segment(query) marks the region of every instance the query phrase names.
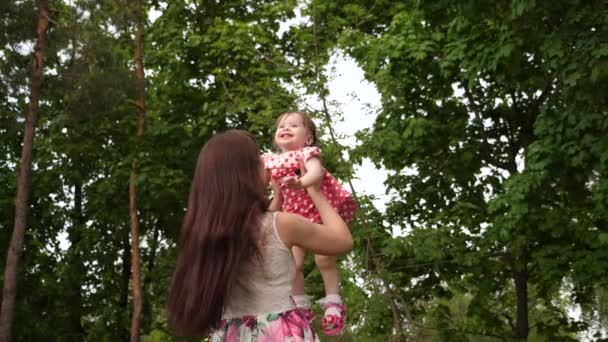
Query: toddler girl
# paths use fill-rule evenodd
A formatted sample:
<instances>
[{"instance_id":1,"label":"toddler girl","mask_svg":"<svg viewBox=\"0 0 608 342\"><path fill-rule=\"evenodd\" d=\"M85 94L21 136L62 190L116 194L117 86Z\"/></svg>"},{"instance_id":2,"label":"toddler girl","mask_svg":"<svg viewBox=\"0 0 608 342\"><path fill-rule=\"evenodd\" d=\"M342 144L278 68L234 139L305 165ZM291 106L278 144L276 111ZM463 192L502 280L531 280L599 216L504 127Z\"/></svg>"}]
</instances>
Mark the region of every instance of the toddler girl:
<instances>
[{"instance_id":1,"label":"toddler girl","mask_svg":"<svg viewBox=\"0 0 608 342\"><path fill-rule=\"evenodd\" d=\"M277 121L274 140L281 153L264 155L265 166L277 187L272 188L275 192L271 206L271 210L281 210L285 212L296 213L315 223L320 223L321 219L317 210L307 192L303 189L320 181L322 191L332 206L347 224L353 220L356 205L350 193L344 189L336 179L324 169L320 159L320 150L317 146L316 128L313 121L305 112L287 112L280 115ZM341 333L343 329L346 309L341 300L339 293L339 275L336 264L337 258L332 256L315 255L315 260L323 279L326 297L318 301L325 311L322 323L322 327L324 334L332 336ZM292 250L296 266L296 275L292 289L293 299L297 307L303 311L309 320L312 319L311 303L309 297L305 293L302 267L306 251L295 245ZM301 162L305 165L306 173L303 177L299 177L299 171Z\"/></svg>"}]
</instances>

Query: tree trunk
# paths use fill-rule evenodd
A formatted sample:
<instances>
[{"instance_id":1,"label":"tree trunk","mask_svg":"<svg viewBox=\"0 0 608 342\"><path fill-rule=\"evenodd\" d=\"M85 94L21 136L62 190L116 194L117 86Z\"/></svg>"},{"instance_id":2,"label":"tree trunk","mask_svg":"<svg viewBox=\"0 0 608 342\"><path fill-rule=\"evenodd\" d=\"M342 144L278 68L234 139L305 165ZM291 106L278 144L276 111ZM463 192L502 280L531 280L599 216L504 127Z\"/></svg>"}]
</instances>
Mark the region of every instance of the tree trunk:
<instances>
[{"instance_id":1,"label":"tree trunk","mask_svg":"<svg viewBox=\"0 0 608 342\"><path fill-rule=\"evenodd\" d=\"M159 243L161 225L158 221L153 227L152 240L150 243L149 252L146 259L147 261L145 276L142 282L142 294L148 294L151 283L152 284L154 277L155 262L158 251L158 247ZM144 317L152 315L152 305L149 300L148 302L143 302L142 313Z\"/></svg>"},{"instance_id":2,"label":"tree trunk","mask_svg":"<svg viewBox=\"0 0 608 342\"><path fill-rule=\"evenodd\" d=\"M527 289L528 274L524 266L524 270L520 271L517 270L513 272L517 303L517 313L515 331L515 335L519 341L526 341L528 337L529 332L528 309L528 287Z\"/></svg>"},{"instance_id":3,"label":"tree trunk","mask_svg":"<svg viewBox=\"0 0 608 342\"><path fill-rule=\"evenodd\" d=\"M32 163L32 154L39 103L43 73L44 54L47 44L47 31L49 27L49 13L47 1L40 1L39 16L37 28L37 38L34 50L34 56L32 66L32 74L30 98L26 119L21 161L18 179L18 187L16 199L14 227L6 261L0 318L0 342L7 342L11 340L11 336L17 287L17 271L20 257L22 250L27 221Z\"/></svg>"},{"instance_id":4,"label":"tree trunk","mask_svg":"<svg viewBox=\"0 0 608 342\"><path fill-rule=\"evenodd\" d=\"M143 282L143 291L145 294L147 289L151 283L153 278L152 276L154 271L155 265L155 260L156 258L160 235L161 223L157 223L153 228L153 237L149 248L150 252L147 259L146 276Z\"/></svg>"},{"instance_id":5,"label":"tree trunk","mask_svg":"<svg viewBox=\"0 0 608 342\"><path fill-rule=\"evenodd\" d=\"M83 206L82 181L79 175L74 184L74 195L73 224L69 232L70 247L68 249L66 261L68 265L68 274L66 275L67 283L67 297L71 304L69 307L68 318L70 330L69 341L83 341L85 332L81 323L82 315L82 280L86 271L83 264L82 257L82 246L80 245L85 222L83 211ZM75 168L80 168L79 158L75 158L76 164Z\"/></svg>"},{"instance_id":6,"label":"tree trunk","mask_svg":"<svg viewBox=\"0 0 608 342\"><path fill-rule=\"evenodd\" d=\"M122 258L122 269L120 285L119 302L119 309L118 316L116 317L118 340L128 342L130 338L130 332L123 324L123 317L128 310L129 282L131 275L131 247L129 241L129 235L128 231L124 231L124 234L122 238L123 249Z\"/></svg>"},{"instance_id":7,"label":"tree trunk","mask_svg":"<svg viewBox=\"0 0 608 342\"><path fill-rule=\"evenodd\" d=\"M132 264L133 290L133 313L131 325L131 342L139 342L140 338L140 333L139 335L142 307L141 283L140 278L140 253L139 246L140 232L137 208L136 175L136 163L137 153L132 163L130 184L129 188L130 200L130 213L132 244ZM142 0L137 0L136 4L135 13L137 24L137 30L135 42L136 46L136 57L135 55L138 97L137 104L138 115L137 142L143 136L145 120L145 83L143 61L143 29L142 6Z\"/></svg>"}]
</instances>

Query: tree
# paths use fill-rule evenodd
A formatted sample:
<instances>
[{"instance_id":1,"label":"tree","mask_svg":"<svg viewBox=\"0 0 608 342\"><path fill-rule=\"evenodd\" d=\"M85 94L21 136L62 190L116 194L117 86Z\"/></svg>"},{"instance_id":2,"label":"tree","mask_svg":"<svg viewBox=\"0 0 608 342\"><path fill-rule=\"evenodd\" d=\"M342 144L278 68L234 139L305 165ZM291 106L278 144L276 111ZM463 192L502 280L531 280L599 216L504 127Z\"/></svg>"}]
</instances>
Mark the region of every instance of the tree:
<instances>
[{"instance_id":1,"label":"tree","mask_svg":"<svg viewBox=\"0 0 608 342\"><path fill-rule=\"evenodd\" d=\"M22 153L15 208L15 221L12 238L8 251L4 279L2 302L2 309L0 315L0 341L10 341L16 293L17 273L26 227L26 222L29 203L29 197L31 176L32 154L42 81L44 62L44 55L47 43L47 31L50 25L48 4L43 0L39 5L39 18L36 32L37 36L32 64L32 75L30 97L25 125L25 131L23 141Z\"/></svg>"},{"instance_id":2,"label":"tree","mask_svg":"<svg viewBox=\"0 0 608 342\"><path fill-rule=\"evenodd\" d=\"M539 3L532 1L467 2L375 2L324 3L313 1L310 5L324 20L329 35L336 34L343 48L358 61L382 95L382 108L372 130L362 133L359 157L368 156L393 172L386 183L396 194L385 215L389 225L401 226L409 235L387 245L384 254L392 253L387 267L394 272L397 285L411 306L416 298L428 300L429 296L451 296L459 287L474 295L468 312L485 323L479 329L496 335L527 339L531 326L546 336L580 327L550 303L567 281L576 282L573 297L583 302L591 284L605 281L606 261L604 227L604 187L605 155L598 148L606 145L606 47L601 38L606 31L606 7L599 2ZM557 321L529 323L529 311L545 307L557 313ZM593 260L596 267L582 269L583 260ZM529 297L533 288L536 298Z\"/></svg>"},{"instance_id":3,"label":"tree","mask_svg":"<svg viewBox=\"0 0 608 342\"><path fill-rule=\"evenodd\" d=\"M45 88L41 95L42 110L47 114L40 118L37 133L31 203L24 249L23 265L19 273L20 293L28 293L17 297L14 340L39 340L52 336L62 340L104 339L118 340L120 336L128 336L128 323L124 322L128 307L128 285L130 274L127 266L126 284L122 293L120 284L126 280L118 275L124 265L130 265L130 244L126 243L127 259L122 263L123 236L129 240L126 213L114 209L118 206L128 207L128 165L120 165L128 154L129 144L123 143L134 129L123 122L131 122L132 107L126 102L135 97L133 76L127 65L125 46L132 48L132 40L121 40L105 29L112 25L122 30L116 15L112 11L112 2L105 2L103 7L97 7L100 2L78 1L68 5L54 2L54 20L59 22L51 32L49 49L45 56ZM33 330L31 321L39 321ZM124 221L118 221L117 216L124 216ZM104 331L98 335L97 327Z\"/></svg>"},{"instance_id":4,"label":"tree","mask_svg":"<svg viewBox=\"0 0 608 342\"><path fill-rule=\"evenodd\" d=\"M40 95L41 109L47 114L38 121L30 211L19 278L21 295L16 298L14 340L39 340L51 336L63 340L125 340L129 338L131 261L127 195L132 160L137 159L137 206L140 225L142 297L152 298L142 303L141 334L165 331L164 302L173 265L176 236L183 212L196 156L206 139L219 130L230 128L245 128L257 132L269 132L276 113L292 106L295 96L285 88L291 76L282 54L282 42L276 32L279 21L293 14L293 2L245 2L224 6L210 4L196 8L189 2L172 2L153 25L147 22L146 11L141 14L151 43L145 46L146 67L151 77L150 95L146 110L146 135L138 139L133 133L138 130L133 108L138 83L134 76L133 16L125 8L123 0L94 1L79 0L67 3L54 2L53 19L58 23L51 32L52 44L45 55L45 87ZM0 91L1 148L3 155L0 181L4 198L10 198L16 188L15 166L20 144L18 106L25 105L27 80L20 51L30 39L22 27L35 26L34 1L1 8L11 15L1 18ZM12 221L14 201L0 200L2 218ZM7 229L0 231L1 246L8 245ZM179 41L178 37L189 37L192 41ZM35 327L25 322L38 321ZM192 67L192 59L201 65Z\"/></svg>"},{"instance_id":5,"label":"tree","mask_svg":"<svg viewBox=\"0 0 608 342\"><path fill-rule=\"evenodd\" d=\"M146 71L149 76L146 134L141 147L145 157L138 169L138 176L142 181L142 210L148 213L149 227L159 229L160 247L154 260L157 270L148 276L153 279L149 284L149 297L155 298L150 307L144 306L145 314L157 333L169 335L165 315L165 300L174 261L176 243L195 160L205 141L215 133L230 128L242 128L258 134L263 145L270 146L272 128L275 116L287 108L293 107L295 97L284 84L291 83L290 64L282 54L282 42L276 31L281 20L293 15L294 2L248 1L218 4L187 1L174 1L158 7L160 15L146 31Z\"/></svg>"},{"instance_id":6,"label":"tree","mask_svg":"<svg viewBox=\"0 0 608 342\"><path fill-rule=\"evenodd\" d=\"M139 341L141 313L142 311L142 302L140 270L140 253L139 244L140 234L137 203L136 177L136 158L131 163L131 171L129 188L130 208L131 240L132 258L133 300L133 304L134 308L131 327L131 341L135 342ZM146 110L145 103L145 83L143 59L143 25L142 0L138 0L135 5L135 15L137 28L135 42L136 75L138 83L137 92L138 98L136 102L138 115L137 138L140 139L144 133L145 117Z\"/></svg>"}]
</instances>

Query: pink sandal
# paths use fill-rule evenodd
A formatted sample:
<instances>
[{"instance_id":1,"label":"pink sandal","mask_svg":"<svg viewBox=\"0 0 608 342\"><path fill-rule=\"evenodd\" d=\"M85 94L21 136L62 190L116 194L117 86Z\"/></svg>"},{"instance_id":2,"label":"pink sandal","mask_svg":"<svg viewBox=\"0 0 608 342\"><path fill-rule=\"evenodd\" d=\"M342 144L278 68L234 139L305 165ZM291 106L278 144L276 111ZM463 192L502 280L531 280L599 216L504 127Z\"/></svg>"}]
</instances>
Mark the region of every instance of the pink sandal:
<instances>
[{"instance_id":1,"label":"pink sandal","mask_svg":"<svg viewBox=\"0 0 608 342\"><path fill-rule=\"evenodd\" d=\"M309 302L307 306L298 306L293 296L292 295L291 299L298 312L307 320L309 324L311 324L314 317L314 315L311 307Z\"/></svg>"},{"instance_id":2,"label":"pink sandal","mask_svg":"<svg viewBox=\"0 0 608 342\"><path fill-rule=\"evenodd\" d=\"M334 303L324 303L320 306L326 311L330 308L335 308L340 311L340 315L331 314L323 316L322 323L322 329L324 334L328 336L334 336L338 335L343 332L344 326L344 322L346 318L346 306L342 304Z\"/></svg>"}]
</instances>

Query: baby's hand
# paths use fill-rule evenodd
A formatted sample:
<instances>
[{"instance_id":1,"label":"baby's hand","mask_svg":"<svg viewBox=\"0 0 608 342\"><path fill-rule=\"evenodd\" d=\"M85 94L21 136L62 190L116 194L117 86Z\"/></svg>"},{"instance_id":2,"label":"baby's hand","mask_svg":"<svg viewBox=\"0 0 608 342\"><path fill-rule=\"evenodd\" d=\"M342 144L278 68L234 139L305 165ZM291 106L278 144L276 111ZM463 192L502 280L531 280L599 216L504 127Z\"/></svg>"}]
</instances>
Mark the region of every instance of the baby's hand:
<instances>
[{"instance_id":1,"label":"baby's hand","mask_svg":"<svg viewBox=\"0 0 608 342\"><path fill-rule=\"evenodd\" d=\"M292 189L303 189L303 187L300 178L296 177L289 177L285 179L284 178L283 185L285 186Z\"/></svg>"}]
</instances>

